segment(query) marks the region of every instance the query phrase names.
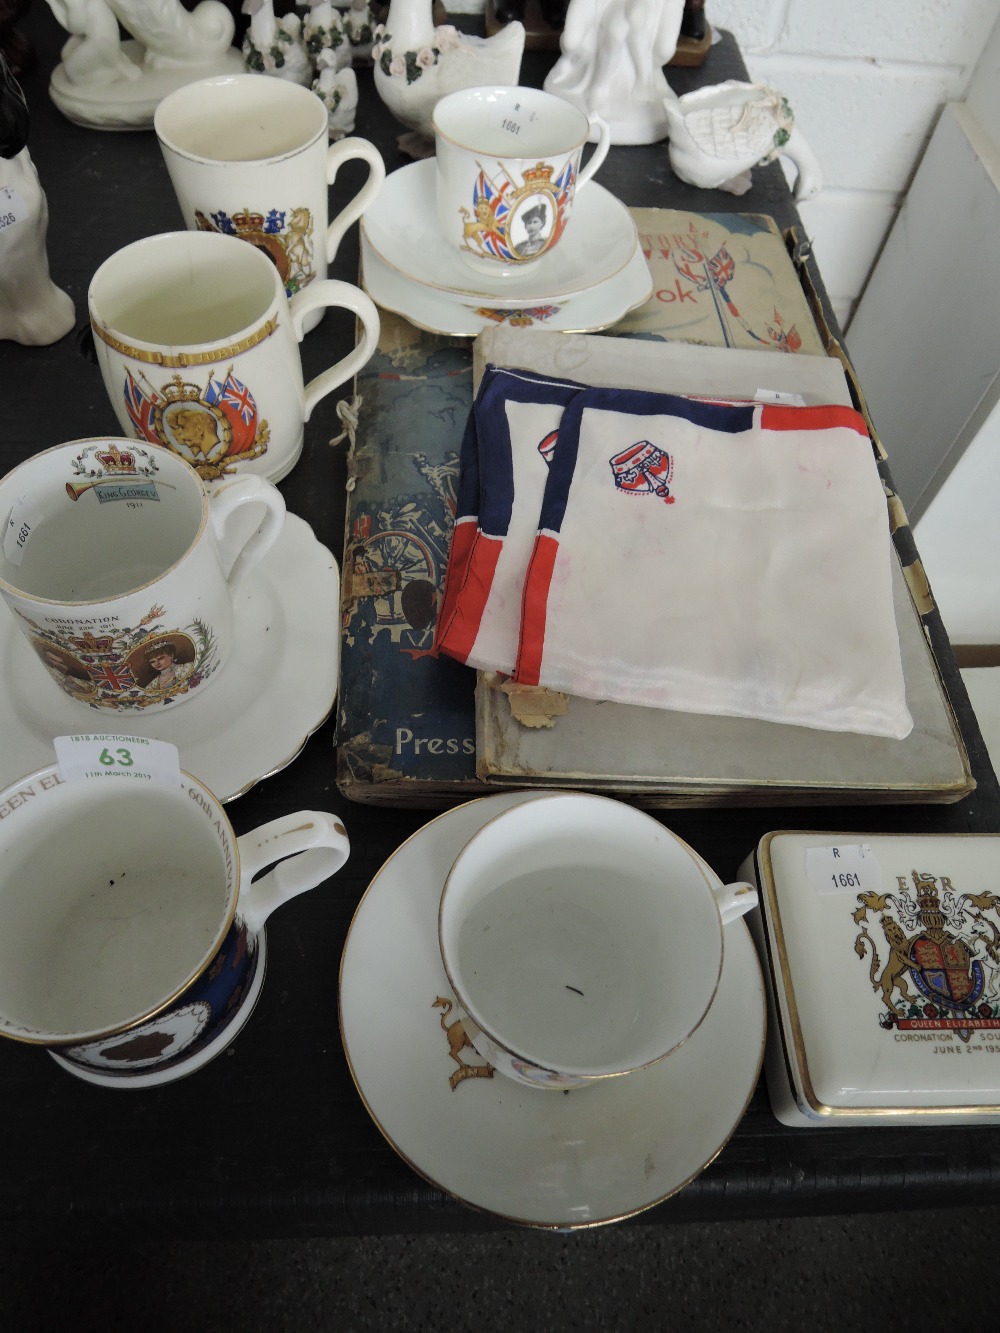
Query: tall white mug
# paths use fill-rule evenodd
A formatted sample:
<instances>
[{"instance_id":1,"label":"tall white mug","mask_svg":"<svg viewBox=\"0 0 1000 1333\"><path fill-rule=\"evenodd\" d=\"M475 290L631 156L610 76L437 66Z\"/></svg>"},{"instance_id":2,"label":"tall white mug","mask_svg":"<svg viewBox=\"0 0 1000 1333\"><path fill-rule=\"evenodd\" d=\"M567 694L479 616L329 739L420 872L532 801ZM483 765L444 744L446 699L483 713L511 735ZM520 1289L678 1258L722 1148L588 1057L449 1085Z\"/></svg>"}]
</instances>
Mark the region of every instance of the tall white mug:
<instances>
[{"instance_id":1,"label":"tall white mug","mask_svg":"<svg viewBox=\"0 0 1000 1333\"><path fill-rule=\"evenodd\" d=\"M292 469L302 451L305 424L319 400L349 380L371 357L379 337L379 313L370 298L353 285L332 279L317 280L288 300L274 265L261 251L225 235L194 231L165 233L144 238L112 254L96 272L89 288L89 307L97 356L109 397L124 431L180 455L210 484L237 473L256 474L276 483ZM355 312L362 327L360 343L305 385L299 349L308 312L332 305Z\"/></svg>"},{"instance_id":2,"label":"tall white mug","mask_svg":"<svg viewBox=\"0 0 1000 1333\"><path fill-rule=\"evenodd\" d=\"M275 265L289 298L326 274L346 230L371 205L385 178L384 162L374 144L356 136L328 145L327 109L310 90L282 79L243 74L212 77L189 84L164 98L155 111L154 126L186 226L238 237L261 249ZM368 164L368 177L361 189L329 220L329 191L344 163L355 158ZM306 332L318 324L322 310L313 310L305 319Z\"/></svg>"}]
</instances>

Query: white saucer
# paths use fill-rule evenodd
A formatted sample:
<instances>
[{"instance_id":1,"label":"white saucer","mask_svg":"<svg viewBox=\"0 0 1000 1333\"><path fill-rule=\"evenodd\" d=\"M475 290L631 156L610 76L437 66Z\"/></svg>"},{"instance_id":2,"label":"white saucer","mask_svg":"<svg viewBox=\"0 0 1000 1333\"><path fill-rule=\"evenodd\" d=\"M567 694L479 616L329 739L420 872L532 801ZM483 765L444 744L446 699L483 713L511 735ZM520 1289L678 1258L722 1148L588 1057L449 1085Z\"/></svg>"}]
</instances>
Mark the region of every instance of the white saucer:
<instances>
[{"instance_id":1,"label":"white saucer","mask_svg":"<svg viewBox=\"0 0 1000 1333\"><path fill-rule=\"evenodd\" d=\"M128 1090L135 1090L163 1085L177 1081L204 1067L232 1043L251 1017L261 993L265 976L267 951L264 927L257 931L257 957L254 974L249 989L234 1015L208 1044L194 1055L171 1063L166 1069L126 1074L120 1072L104 1074L95 1069L87 1069L66 1059L54 1050L48 1051L53 1060L68 1072L81 1080L97 1086ZM177 1027L183 1023L185 1015L179 1011L173 1011L168 1021Z\"/></svg>"},{"instance_id":2,"label":"white saucer","mask_svg":"<svg viewBox=\"0 0 1000 1333\"><path fill-rule=\"evenodd\" d=\"M593 180L577 193L565 235L551 253L532 263L506 268L497 265L496 276L465 265L458 251L443 238L437 224L435 192L436 161L429 159L402 167L387 177L376 199L360 220L360 235L388 269L420 286L471 298L498 308L561 302L621 273L639 248L636 227L627 207Z\"/></svg>"},{"instance_id":3,"label":"white saucer","mask_svg":"<svg viewBox=\"0 0 1000 1333\"><path fill-rule=\"evenodd\" d=\"M232 655L203 692L154 715L125 716L88 708L64 694L42 669L8 609L0 605L0 669L5 688L0 693L0 788L54 761L53 738L61 734L119 731L165 740L178 747L181 767L201 779L222 801L231 801L262 779L287 766L332 710L337 688L339 661L339 572L336 560L316 539L308 523L289 513L278 541L235 596L235 643Z\"/></svg>"},{"instance_id":4,"label":"white saucer","mask_svg":"<svg viewBox=\"0 0 1000 1333\"><path fill-rule=\"evenodd\" d=\"M379 306L402 315L418 328L451 336L473 336L504 323L517 327L535 327L564 332L591 332L610 327L647 300L652 292L652 279L642 252L637 250L623 270L607 280L559 302L534 301L521 306L492 306L492 298L476 298L424 286L384 264L362 235L362 286Z\"/></svg>"},{"instance_id":5,"label":"white saucer","mask_svg":"<svg viewBox=\"0 0 1000 1333\"><path fill-rule=\"evenodd\" d=\"M451 810L420 829L382 866L359 905L346 940L340 971L340 1021L342 1038L356 1086L376 1124L401 1157L436 1187L468 1204L513 1222L565 1230L621 1219L660 1202L689 1182L720 1152L743 1115L758 1078L764 1050L765 1014L761 971L746 923L741 919L726 927L724 968L715 1001L698 1029L677 1052L650 1068L569 1093L524 1087L500 1075L463 1077L453 1089L448 1078L460 1068L449 1052L446 1010L434 1000L452 1000L437 946L437 910L440 891L449 867L468 838L499 811L538 794L522 792L486 797ZM467 1047L458 1053L472 1065L484 1063Z\"/></svg>"}]
</instances>

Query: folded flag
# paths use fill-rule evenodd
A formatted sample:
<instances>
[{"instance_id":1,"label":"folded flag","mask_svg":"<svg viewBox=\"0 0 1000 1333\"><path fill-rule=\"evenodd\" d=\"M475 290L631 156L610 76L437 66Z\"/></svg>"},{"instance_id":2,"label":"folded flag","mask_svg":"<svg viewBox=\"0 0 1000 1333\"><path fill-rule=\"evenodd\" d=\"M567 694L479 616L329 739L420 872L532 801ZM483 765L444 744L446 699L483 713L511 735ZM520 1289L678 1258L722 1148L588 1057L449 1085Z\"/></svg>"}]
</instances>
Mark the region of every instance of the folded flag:
<instances>
[{"instance_id":1,"label":"folded flag","mask_svg":"<svg viewBox=\"0 0 1000 1333\"><path fill-rule=\"evenodd\" d=\"M884 493L862 417L842 406L795 407L709 401L636 390L597 388L491 367L484 375L463 441L459 508L437 633L438 649L471 665L580 696L691 712L751 717L805 726L903 738L910 730L892 599L891 550Z\"/></svg>"}]
</instances>

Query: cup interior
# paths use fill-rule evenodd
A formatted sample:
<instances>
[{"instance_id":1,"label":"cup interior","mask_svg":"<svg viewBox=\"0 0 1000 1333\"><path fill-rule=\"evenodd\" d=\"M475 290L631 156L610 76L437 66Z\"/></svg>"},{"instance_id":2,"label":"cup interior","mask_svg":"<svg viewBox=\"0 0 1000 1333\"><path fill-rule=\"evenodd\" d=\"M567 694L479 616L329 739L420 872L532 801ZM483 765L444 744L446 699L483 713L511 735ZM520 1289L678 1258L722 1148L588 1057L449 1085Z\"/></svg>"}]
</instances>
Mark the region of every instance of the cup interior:
<instances>
[{"instance_id":1,"label":"cup interior","mask_svg":"<svg viewBox=\"0 0 1000 1333\"><path fill-rule=\"evenodd\" d=\"M573 794L540 797L503 813L478 832L455 861L442 893L439 920L440 952L459 1001L488 1036L514 1056L558 1073L591 1077L626 1072L662 1058L683 1041L701 1021L715 993L722 965L722 923L707 875L689 848L651 817L607 798Z\"/></svg>"},{"instance_id":2,"label":"cup interior","mask_svg":"<svg viewBox=\"0 0 1000 1333\"><path fill-rule=\"evenodd\" d=\"M267 313L281 287L275 267L263 253L232 236L194 231L149 236L112 254L95 273L89 289L91 320L119 339L157 349L165 347L188 347L233 338L252 327Z\"/></svg>"},{"instance_id":3,"label":"cup interior","mask_svg":"<svg viewBox=\"0 0 1000 1333\"><path fill-rule=\"evenodd\" d=\"M62 604L100 602L141 588L173 567L197 540L205 520L206 502L203 486L191 467L164 450L125 439L75 442L33 456L0 481L0 521L18 523L18 513L31 520L31 533L16 564L5 552L0 553L0 581L14 592ZM112 470L105 469L100 459L112 459ZM93 481L95 470L102 479Z\"/></svg>"},{"instance_id":4,"label":"cup interior","mask_svg":"<svg viewBox=\"0 0 1000 1333\"><path fill-rule=\"evenodd\" d=\"M223 165L228 162L263 162L299 152L327 132L326 110L316 95L299 85L280 79L261 80L258 74L245 74L202 80L171 93L159 103L154 116L154 127L161 144L175 152L200 161Z\"/></svg>"},{"instance_id":5,"label":"cup interior","mask_svg":"<svg viewBox=\"0 0 1000 1333\"><path fill-rule=\"evenodd\" d=\"M435 106L432 117L435 132L459 147L493 157L510 159L537 158L565 154L581 146L589 136L588 118L575 107L557 96L532 88L499 86L464 89L442 98Z\"/></svg>"},{"instance_id":6,"label":"cup interior","mask_svg":"<svg viewBox=\"0 0 1000 1333\"><path fill-rule=\"evenodd\" d=\"M154 1012L174 998L214 954L232 916L236 895L235 846L226 819L210 794L187 777L182 787L144 786L132 779L64 782L52 768L23 780L0 795L0 1023L7 1034L41 1042L78 1041L117 1030Z\"/></svg>"}]
</instances>

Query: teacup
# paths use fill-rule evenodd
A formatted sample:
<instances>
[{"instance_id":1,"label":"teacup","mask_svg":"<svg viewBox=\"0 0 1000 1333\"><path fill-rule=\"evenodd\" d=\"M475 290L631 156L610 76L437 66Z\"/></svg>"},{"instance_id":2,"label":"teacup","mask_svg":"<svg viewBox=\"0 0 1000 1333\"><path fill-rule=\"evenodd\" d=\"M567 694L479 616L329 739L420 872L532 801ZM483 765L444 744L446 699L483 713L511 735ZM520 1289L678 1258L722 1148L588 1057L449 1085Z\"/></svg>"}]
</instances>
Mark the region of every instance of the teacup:
<instances>
[{"instance_id":1,"label":"teacup","mask_svg":"<svg viewBox=\"0 0 1000 1333\"><path fill-rule=\"evenodd\" d=\"M723 925L757 905L756 889L745 883L723 885L683 841L648 815L618 801L590 794L552 793L513 807L491 820L468 842L451 867L439 903L439 941L441 956L470 1041L495 1070L529 1086L565 1090L645 1068L670 1055L698 1027L712 1003L721 974L724 946Z\"/></svg>"},{"instance_id":2,"label":"teacup","mask_svg":"<svg viewBox=\"0 0 1000 1333\"><path fill-rule=\"evenodd\" d=\"M193 466L203 479L211 483L236 472L256 474L277 482L291 470L302 452L305 424L318 402L362 369L376 348L380 316L371 300L354 285L330 279L316 280L288 301L276 268L264 252L226 235L195 231L150 235L115 252L98 269L90 284L89 307L98 361L111 402L124 432L171 450ZM335 306L355 312L362 326L361 343L304 386L299 347L308 311Z\"/></svg>"},{"instance_id":3,"label":"teacup","mask_svg":"<svg viewBox=\"0 0 1000 1333\"><path fill-rule=\"evenodd\" d=\"M239 1009L259 990L263 924L275 907L333 875L349 857L345 827L331 814L309 811L286 815L237 838L220 802L199 780L183 772L177 782L64 778L56 765L27 776L0 793L0 1035L49 1048L70 1071L102 1083L166 1082L211 1057L249 1014Z\"/></svg>"},{"instance_id":4,"label":"teacup","mask_svg":"<svg viewBox=\"0 0 1000 1333\"><path fill-rule=\"evenodd\" d=\"M275 265L289 298L317 278L324 278L346 230L373 203L385 177L384 163L375 145L357 136L328 145L327 109L314 93L290 81L249 74L210 77L184 86L162 99L154 113L154 128L187 227L233 235L263 250ZM367 162L369 176L361 189L328 223L329 191L342 165L353 158ZM320 310L305 316L306 332L320 320Z\"/></svg>"},{"instance_id":5,"label":"teacup","mask_svg":"<svg viewBox=\"0 0 1000 1333\"><path fill-rule=\"evenodd\" d=\"M174 708L218 678L234 643L232 591L267 553L283 528L286 505L277 487L257 476L236 477L210 493L191 467L168 450L123 439L101 438L61 444L31 457L0 480L0 591L43 666L66 694L91 708L119 713Z\"/></svg>"},{"instance_id":6,"label":"teacup","mask_svg":"<svg viewBox=\"0 0 1000 1333\"><path fill-rule=\"evenodd\" d=\"M494 276L503 270L540 259L559 243L568 225L576 191L583 188L603 162L610 144L608 125L597 116L589 116L561 98L535 88L498 86L467 88L445 96L435 106L432 116L436 148L436 197L439 223L442 235L470 265ZM581 152L592 132L598 142L584 169L580 169Z\"/></svg>"}]
</instances>

